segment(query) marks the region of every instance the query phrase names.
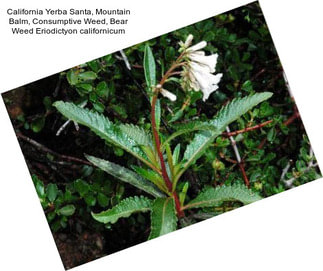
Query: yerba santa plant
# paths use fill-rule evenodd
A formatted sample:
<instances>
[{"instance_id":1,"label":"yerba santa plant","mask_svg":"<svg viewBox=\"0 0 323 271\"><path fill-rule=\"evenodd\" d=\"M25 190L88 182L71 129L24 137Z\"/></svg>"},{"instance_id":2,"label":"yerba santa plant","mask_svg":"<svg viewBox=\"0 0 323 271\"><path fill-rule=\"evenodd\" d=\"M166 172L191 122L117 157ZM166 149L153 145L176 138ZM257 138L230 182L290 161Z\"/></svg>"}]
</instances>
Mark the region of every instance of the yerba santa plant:
<instances>
[{"instance_id":1,"label":"yerba santa plant","mask_svg":"<svg viewBox=\"0 0 323 271\"><path fill-rule=\"evenodd\" d=\"M214 118L206 121L193 121L178 126L172 134L165 134L161 132L161 102L159 94L174 102L178 97L169 89L164 86L170 79L180 84L185 94L191 91L201 91L203 95L203 102L207 100L213 92L219 88L222 73L215 73L218 54L206 55L202 49L208 45L204 40L192 46L193 36L189 35L184 42L180 42L179 55L158 81L156 77L156 65L153 53L147 44L145 48L143 64L147 89L150 98L151 108L151 134L140 127L130 124L115 124L102 114L74 104L60 101L53 104L67 119L88 127L102 139L127 151L141 162L128 168L85 153L86 158L93 164L121 181L134 186L143 191L141 196L128 197L112 208L100 213L92 213L93 218L102 223L116 223L119 218L127 217L136 212L151 212L151 226L149 240L177 229L178 220L184 219L188 209L199 208L217 207L226 201L236 201L246 204L259 200L260 196L252 192L247 186L239 184L228 186L205 187L195 198L188 200L186 196L189 189L189 183L182 178L186 170L195 164L217 137L225 131L226 127L254 107L272 96L270 92L257 93L246 97L234 99L219 110ZM177 138L186 133L195 133L193 138L186 146ZM179 143L173 146L175 137Z\"/></svg>"}]
</instances>

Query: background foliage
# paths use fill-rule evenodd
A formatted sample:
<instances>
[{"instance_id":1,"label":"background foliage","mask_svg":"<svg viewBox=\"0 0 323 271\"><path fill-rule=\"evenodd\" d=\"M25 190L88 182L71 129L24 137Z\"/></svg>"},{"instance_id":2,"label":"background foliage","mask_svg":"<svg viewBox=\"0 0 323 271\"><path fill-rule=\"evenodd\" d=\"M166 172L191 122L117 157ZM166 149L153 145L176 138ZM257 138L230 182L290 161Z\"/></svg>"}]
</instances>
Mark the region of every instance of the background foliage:
<instances>
[{"instance_id":1,"label":"background foliage","mask_svg":"<svg viewBox=\"0 0 323 271\"><path fill-rule=\"evenodd\" d=\"M92 167L83 157L84 152L125 166L140 165L135 159L121 149L104 142L87 129L70 123L56 135L66 120L52 107L52 103L58 100L71 101L103 113L116 123L132 123L150 130L149 118L150 110L144 83L143 59L145 44L149 43L157 63L157 79L166 70L177 55L178 42L185 39L189 33L194 34L194 41L207 40L206 52L219 54L217 72L224 73L218 89L206 102L202 102L200 92L191 92L190 103L185 103L185 95L176 83L169 82L167 88L178 96L176 103L163 99L161 128L164 132L176 130L176 125L184 124L193 120L206 120L213 117L221 106L236 97L241 97L258 92L269 91L274 93L272 98L249 112L229 127L233 131L246 128L270 120L274 122L259 129L235 136L244 167L251 184L251 189L265 197L281 192L291 187L303 184L319 177L320 173L293 100L289 94L283 71L258 3L253 3L137 45L124 49L132 70L127 68L119 52L96 59L68 70L3 94L7 107L39 197L65 265L68 268L144 241L148 236L149 214L136 214L116 225L103 226L91 217L90 212L98 212L114 206L127 196L141 196L141 191L119 182L99 169ZM224 136L218 138L205 154L184 176L182 186L189 186L188 198L194 198L204 187L225 184L243 184L244 180L238 165L229 139ZM184 226L238 207L238 203L230 203L217 208L207 209L207 216L194 209L180 224ZM189 135L183 135L180 139L187 143L193 138Z\"/></svg>"}]
</instances>

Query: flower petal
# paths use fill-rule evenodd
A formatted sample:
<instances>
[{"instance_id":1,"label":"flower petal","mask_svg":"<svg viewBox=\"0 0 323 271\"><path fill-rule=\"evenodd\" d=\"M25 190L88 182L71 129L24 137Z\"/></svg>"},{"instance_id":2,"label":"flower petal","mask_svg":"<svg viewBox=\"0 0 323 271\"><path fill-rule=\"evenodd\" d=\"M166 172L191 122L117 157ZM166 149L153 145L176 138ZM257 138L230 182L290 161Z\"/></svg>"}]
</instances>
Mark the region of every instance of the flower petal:
<instances>
[{"instance_id":1,"label":"flower petal","mask_svg":"<svg viewBox=\"0 0 323 271\"><path fill-rule=\"evenodd\" d=\"M193 38L193 35L191 34L189 34L188 37L187 37L185 42L184 45L186 48L190 46L192 42Z\"/></svg>"},{"instance_id":2,"label":"flower petal","mask_svg":"<svg viewBox=\"0 0 323 271\"><path fill-rule=\"evenodd\" d=\"M218 55L216 54L211 55L207 56L200 55L198 54L193 53L191 54L190 55L190 59L195 62L199 64L201 64L207 67L208 68L210 73L214 73L217 61Z\"/></svg>"},{"instance_id":3,"label":"flower petal","mask_svg":"<svg viewBox=\"0 0 323 271\"><path fill-rule=\"evenodd\" d=\"M200 50L199 51L189 52L188 55L189 59L192 55L195 56L197 55L198 56L204 56L205 54L205 52Z\"/></svg>"},{"instance_id":4,"label":"flower petal","mask_svg":"<svg viewBox=\"0 0 323 271\"><path fill-rule=\"evenodd\" d=\"M189 63L189 65L191 69L191 70L196 71L203 73L210 73L209 70L209 68L207 66L199 64L200 63L194 62L193 61Z\"/></svg>"},{"instance_id":5,"label":"flower petal","mask_svg":"<svg viewBox=\"0 0 323 271\"><path fill-rule=\"evenodd\" d=\"M176 101L177 98L176 95L175 95L167 90L162 88L160 91L161 94L165 97L166 97L172 101Z\"/></svg>"},{"instance_id":6,"label":"flower petal","mask_svg":"<svg viewBox=\"0 0 323 271\"><path fill-rule=\"evenodd\" d=\"M207 45L207 42L206 41L202 41L197 44L188 48L187 48L186 52L192 52L197 51L203 48Z\"/></svg>"},{"instance_id":7,"label":"flower petal","mask_svg":"<svg viewBox=\"0 0 323 271\"><path fill-rule=\"evenodd\" d=\"M201 72L200 70L192 70L192 74L194 78L195 78L200 89L203 93L203 100L204 102L208 98L211 93L218 89L218 85L217 85L222 77L222 73L214 75L210 73Z\"/></svg>"}]
</instances>

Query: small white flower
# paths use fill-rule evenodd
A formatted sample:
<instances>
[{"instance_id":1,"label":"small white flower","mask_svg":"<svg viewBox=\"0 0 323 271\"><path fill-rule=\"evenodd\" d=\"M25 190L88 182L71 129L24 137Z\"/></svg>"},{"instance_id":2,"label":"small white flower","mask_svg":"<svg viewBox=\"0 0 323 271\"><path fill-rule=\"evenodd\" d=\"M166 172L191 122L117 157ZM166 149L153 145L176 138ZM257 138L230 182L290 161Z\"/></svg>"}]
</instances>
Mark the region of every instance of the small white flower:
<instances>
[{"instance_id":1,"label":"small white flower","mask_svg":"<svg viewBox=\"0 0 323 271\"><path fill-rule=\"evenodd\" d=\"M191 34L190 33L186 40L184 44L184 45L186 48L190 46L192 42L193 38L193 35Z\"/></svg>"},{"instance_id":2,"label":"small white flower","mask_svg":"<svg viewBox=\"0 0 323 271\"><path fill-rule=\"evenodd\" d=\"M176 95L175 95L167 90L163 88L161 88L160 93L165 97L166 97L172 101L176 101L177 98Z\"/></svg>"},{"instance_id":3,"label":"small white flower","mask_svg":"<svg viewBox=\"0 0 323 271\"><path fill-rule=\"evenodd\" d=\"M175 95L169 91L163 88L162 87L159 83L156 87L164 97L166 97L172 101L176 101L177 98L176 95Z\"/></svg>"},{"instance_id":4,"label":"small white flower","mask_svg":"<svg viewBox=\"0 0 323 271\"><path fill-rule=\"evenodd\" d=\"M193 52L195 53L190 53L189 56L190 60L194 61L194 62L207 67L208 68L210 73L214 73L215 72L215 68L217 61L218 55L216 54L205 56L204 53L202 54L198 52Z\"/></svg>"},{"instance_id":5,"label":"small white flower","mask_svg":"<svg viewBox=\"0 0 323 271\"><path fill-rule=\"evenodd\" d=\"M193 68L190 72L190 77L194 79L194 81L192 81L192 88L197 91L200 90L203 92L203 101L206 101L209 97L210 94L218 89L218 84L220 81L222 77L221 73L214 75L208 72L204 72L201 70L193 70Z\"/></svg>"},{"instance_id":6,"label":"small white flower","mask_svg":"<svg viewBox=\"0 0 323 271\"><path fill-rule=\"evenodd\" d=\"M188 60L187 70L183 72L184 83L194 90L197 91L201 90L203 93L203 101L206 101L211 93L218 89L218 84L222 77L221 73L214 75L216 65L218 56L217 54L213 54L205 57L205 52L200 50L204 48L207 44L206 41L202 41L197 44L193 46L186 48L185 53ZM193 36L189 35L184 45L192 43Z\"/></svg>"},{"instance_id":7,"label":"small white flower","mask_svg":"<svg viewBox=\"0 0 323 271\"><path fill-rule=\"evenodd\" d=\"M207 44L206 41L202 41L197 44L188 48L187 48L186 52L194 52L204 48L204 46L205 48Z\"/></svg>"}]
</instances>

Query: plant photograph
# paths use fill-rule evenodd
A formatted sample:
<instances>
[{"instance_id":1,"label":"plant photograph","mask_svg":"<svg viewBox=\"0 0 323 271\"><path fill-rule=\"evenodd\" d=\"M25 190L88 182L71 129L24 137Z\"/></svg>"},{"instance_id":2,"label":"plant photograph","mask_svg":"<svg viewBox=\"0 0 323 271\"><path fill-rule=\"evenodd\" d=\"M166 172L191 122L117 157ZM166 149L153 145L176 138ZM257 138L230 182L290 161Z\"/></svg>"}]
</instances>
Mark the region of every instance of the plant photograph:
<instances>
[{"instance_id":1,"label":"plant photograph","mask_svg":"<svg viewBox=\"0 0 323 271\"><path fill-rule=\"evenodd\" d=\"M321 174L267 26L258 2L254 2L141 43L87 62L40 80L2 94L6 107L31 176L27 181L34 186L45 214L65 268L68 269L216 216L319 178Z\"/></svg>"}]
</instances>

